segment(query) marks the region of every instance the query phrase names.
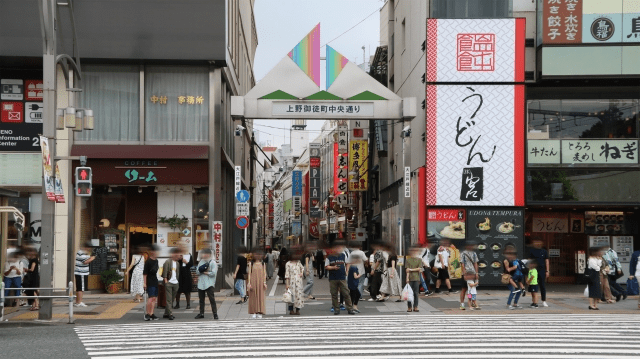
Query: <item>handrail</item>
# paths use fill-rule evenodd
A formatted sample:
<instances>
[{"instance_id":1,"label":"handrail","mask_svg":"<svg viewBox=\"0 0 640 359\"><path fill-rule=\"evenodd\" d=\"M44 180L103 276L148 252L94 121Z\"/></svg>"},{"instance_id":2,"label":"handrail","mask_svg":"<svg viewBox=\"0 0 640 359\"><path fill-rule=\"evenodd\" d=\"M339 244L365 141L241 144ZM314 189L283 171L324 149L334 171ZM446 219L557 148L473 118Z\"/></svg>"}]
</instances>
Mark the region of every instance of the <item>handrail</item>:
<instances>
[{"instance_id":1,"label":"handrail","mask_svg":"<svg viewBox=\"0 0 640 359\"><path fill-rule=\"evenodd\" d=\"M19 291L26 290L30 290L34 291L41 290L67 291L67 295L61 295L57 296L51 295L47 296L43 295L23 296L5 296L4 282L0 282L0 321L5 321L4 316L5 303L5 299L42 298L49 299L62 299L67 298L69 305L69 324L74 324L73 309L73 304L75 297L73 293L73 283L74 282L70 281L67 288L9 288L9 290L14 290Z\"/></svg>"}]
</instances>

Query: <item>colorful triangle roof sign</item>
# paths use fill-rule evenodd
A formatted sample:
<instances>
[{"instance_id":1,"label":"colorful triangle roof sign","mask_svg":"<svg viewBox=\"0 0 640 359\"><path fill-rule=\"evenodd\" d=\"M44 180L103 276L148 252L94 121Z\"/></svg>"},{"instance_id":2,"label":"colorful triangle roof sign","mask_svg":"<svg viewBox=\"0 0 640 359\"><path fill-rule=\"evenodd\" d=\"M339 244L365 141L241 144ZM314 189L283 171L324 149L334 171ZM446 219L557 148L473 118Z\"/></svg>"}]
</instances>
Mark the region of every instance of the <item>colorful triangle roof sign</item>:
<instances>
[{"instance_id":1,"label":"colorful triangle roof sign","mask_svg":"<svg viewBox=\"0 0 640 359\"><path fill-rule=\"evenodd\" d=\"M326 47L326 86L328 90L334 81L348 62L348 59L328 45Z\"/></svg>"},{"instance_id":2,"label":"colorful triangle roof sign","mask_svg":"<svg viewBox=\"0 0 640 359\"><path fill-rule=\"evenodd\" d=\"M302 70L315 82L318 87L320 87L320 24L319 24L310 32L290 51L288 55L298 66Z\"/></svg>"}]
</instances>

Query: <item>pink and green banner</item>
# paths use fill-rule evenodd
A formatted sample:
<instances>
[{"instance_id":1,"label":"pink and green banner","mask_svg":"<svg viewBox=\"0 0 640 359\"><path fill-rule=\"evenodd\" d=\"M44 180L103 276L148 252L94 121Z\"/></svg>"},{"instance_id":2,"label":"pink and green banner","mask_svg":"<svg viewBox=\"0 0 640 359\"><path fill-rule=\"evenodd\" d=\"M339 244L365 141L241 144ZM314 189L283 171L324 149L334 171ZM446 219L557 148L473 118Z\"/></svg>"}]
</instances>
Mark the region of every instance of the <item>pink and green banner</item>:
<instances>
[{"instance_id":1,"label":"pink and green banner","mask_svg":"<svg viewBox=\"0 0 640 359\"><path fill-rule=\"evenodd\" d=\"M315 82L318 87L320 86L320 24L319 24L295 46L293 50L289 52L288 56Z\"/></svg>"},{"instance_id":2,"label":"pink and green banner","mask_svg":"<svg viewBox=\"0 0 640 359\"><path fill-rule=\"evenodd\" d=\"M326 48L326 86L328 90L334 81L348 62L348 59L334 49L327 45Z\"/></svg>"}]
</instances>

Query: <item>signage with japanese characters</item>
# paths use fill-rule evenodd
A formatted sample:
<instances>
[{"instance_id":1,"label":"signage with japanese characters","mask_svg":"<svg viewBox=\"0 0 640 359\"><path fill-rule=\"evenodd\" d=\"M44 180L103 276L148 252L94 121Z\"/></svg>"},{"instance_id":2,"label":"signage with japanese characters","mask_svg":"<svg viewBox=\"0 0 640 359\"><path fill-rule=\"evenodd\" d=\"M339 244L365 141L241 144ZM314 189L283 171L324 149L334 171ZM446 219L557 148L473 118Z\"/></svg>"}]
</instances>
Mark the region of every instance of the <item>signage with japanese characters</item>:
<instances>
[{"instance_id":1,"label":"signage with japanese characters","mask_svg":"<svg viewBox=\"0 0 640 359\"><path fill-rule=\"evenodd\" d=\"M249 216L250 211L250 207L249 203L236 203L236 216Z\"/></svg>"},{"instance_id":2,"label":"signage with japanese characters","mask_svg":"<svg viewBox=\"0 0 640 359\"><path fill-rule=\"evenodd\" d=\"M309 181L309 218L322 218L321 203L321 185L320 152L321 145L318 143L309 143L310 158Z\"/></svg>"},{"instance_id":3,"label":"signage with japanese characters","mask_svg":"<svg viewBox=\"0 0 640 359\"><path fill-rule=\"evenodd\" d=\"M298 170L294 170L293 172L292 170L292 196L302 196L302 171Z\"/></svg>"},{"instance_id":4,"label":"signage with japanese characters","mask_svg":"<svg viewBox=\"0 0 640 359\"><path fill-rule=\"evenodd\" d=\"M338 149L340 153L346 153L348 150L348 127L346 126L338 126L337 128L338 140Z\"/></svg>"},{"instance_id":5,"label":"signage with japanese characters","mask_svg":"<svg viewBox=\"0 0 640 359\"><path fill-rule=\"evenodd\" d=\"M562 140L562 162L565 164L638 164L638 140L622 140L618 139L612 140L583 140Z\"/></svg>"},{"instance_id":6,"label":"signage with japanese characters","mask_svg":"<svg viewBox=\"0 0 640 359\"><path fill-rule=\"evenodd\" d=\"M543 217L533 216L532 230L533 232L552 233L569 233L568 219L566 216L550 217Z\"/></svg>"},{"instance_id":7,"label":"signage with japanese characters","mask_svg":"<svg viewBox=\"0 0 640 359\"><path fill-rule=\"evenodd\" d=\"M235 192L233 193L238 193L241 189L241 166L235 166L235 173L234 186Z\"/></svg>"},{"instance_id":8,"label":"signage with japanese characters","mask_svg":"<svg viewBox=\"0 0 640 359\"><path fill-rule=\"evenodd\" d=\"M128 169L124 172L124 176L129 183L142 183L140 182L150 183L157 182L157 178L152 169L138 169L132 168L134 169Z\"/></svg>"},{"instance_id":9,"label":"signage with japanese characters","mask_svg":"<svg viewBox=\"0 0 640 359\"><path fill-rule=\"evenodd\" d=\"M560 147L561 140L527 140L527 158L529 164L561 164Z\"/></svg>"},{"instance_id":10,"label":"signage with japanese characters","mask_svg":"<svg viewBox=\"0 0 640 359\"><path fill-rule=\"evenodd\" d=\"M545 43L566 44L582 42L582 0L543 0L543 17L542 21L543 41Z\"/></svg>"},{"instance_id":11,"label":"signage with japanese characters","mask_svg":"<svg viewBox=\"0 0 640 359\"><path fill-rule=\"evenodd\" d=\"M349 142L349 165L348 169L349 173L348 183L349 191L366 191L368 188L368 140L353 140Z\"/></svg>"},{"instance_id":12,"label":"signage with japanese characters","mask_svg":"<svg viewBox=\"0 0 640 359\"><path fill-rule=\"evenodd\" d=\"M411 168L409 167L405 167L404 172L404 197L407 198L411 197Z\"/></svg>"},{"instance_id":13,"label":"signage with japanese characters","mask_svg":"<svg viewBox=\"0 0 640 359\"><path fill-rule=\"evenodd\" d=\"M326 118L373 117L374 113L374 104L371 102L333 102L313 101L313 103L305 102L279 101L274 101L272 105L272 114L277 116L290 117L298 117L303 116L307 118L311 117Z\"/></svg>"},{"instance_id":14,"label":"signage with japanese characters","mask_svg":"<svg viewBox=\"0 0 640 359\"><path fill-rule=\"evenodd\" d=\"M523 17L514 19L427 19L427 82L524 82L525 56L525 35L526 21Z\"/></svg>"},{"instance_id":15,"label":"signage with japanese characters","mask_svg":"<svg viewBox=\"0 0 640 359\"><path fill-rule=\"evenodd\" d=\"M213 251L215 262L219 265L217 266L222 266L222 260L223 256L222 247L223 239L222 235L223 231L223 221L213 221L212 226L213 230L212 233Z\"/></svg>"},{"instance_id":16,"label":"signage with japanese characters","mask_svg":"<svg viewBox=\"0 0 640 359\"><path fill-rule=\"evenodd\" d=\"M427 85L427 131L426 166L427 205L488 206L524 206L524 85Z\"/></svg>"},{"instance_id":17,"label":"signage with japanese characters","mask_svg":"<svg viewBox=\"0 0 640 359\"><path fill-rule=\"evenodd\" d=\"M51 155L50 148L48 142L48 137L40 136L41 149L43 165L43 176L45 184L46 193L48 200L55 202L56 197L55 197L54 174L53 166L54 164L53 159Z\"/></svg>"}]
</instances>

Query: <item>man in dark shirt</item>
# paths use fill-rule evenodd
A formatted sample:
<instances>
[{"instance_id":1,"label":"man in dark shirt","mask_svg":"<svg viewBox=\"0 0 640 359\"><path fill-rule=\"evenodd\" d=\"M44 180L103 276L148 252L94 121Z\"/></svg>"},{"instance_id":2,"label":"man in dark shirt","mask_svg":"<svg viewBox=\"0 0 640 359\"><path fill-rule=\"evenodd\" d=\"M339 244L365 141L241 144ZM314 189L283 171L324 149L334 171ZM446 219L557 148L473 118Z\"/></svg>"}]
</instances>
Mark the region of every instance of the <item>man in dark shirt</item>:
<instances>
[{"instance_id":1,"label":"man in dark shirt","mask_svg":"<svg viewBox=\"0 0 640 359\"><path fill-rule=\"evenodd\" d=\"M246 247L242 246L238 248L237 265L234 274L234 279L236 280L235 287L240 295L240 300L235 304L241 304L247 301L245 282L246 278L247 270L247 264L248 266L246 255L247 251Z\"/></svg>"},{"instance_id":2,"label":"man in dark shirt","mask_svg":"<svg viewBox=\"0 0 640 359\"><path fill-rule=\"evenodd\" d=\"M532 246L528 252L528 259L535 259L537 263L538 284L543 307L548 307L548 304L546 302L546 291L545 282L549 277L550 271L549 262L549 258L547 250L543 248L543 240L537 238L532 241Z\"/></svg>"},{"instance_id":3,"label":"man in dark shirt","mask_svg":"<svg viewBox=\"0 0 640 359\"><path fill-rule=\"evenodd\" d=\"M340 315L340 307L338 297L339 291L346 303L348 314L354 314L352 303L346 280L346 269L345 265L346 259L344 252L345 244L340 241L336 241L331 250L331 254L327 257L329 264L325 269L329 271L329 275L330 290L332 298L332 305L334 309L334 315Z\"/></svg>"},{"instance_id":4,"label":"man in dark shirt","mask_svg":"<svg viewBox=\"0 0 640 359\"><path fill-rule=\"evenodd\" d=\"M320 279L324 278L325 272L325 262L324 253L323 249L320 248L316 253L315 260L316 258L316 267L319 280Z\"/></svg>"},{"instance_id":5,"label":"man in dark shirt","mask_svg":"<svg viewBox=\"0 0 640 359\"><path fill-rule=\"evenodd\" d=\"M153 320L158 320L154 313L155 306L157 305L158 289L159 286L157 276L159 265L157 258L158 252L158 247L153 244L148 253L149 257L144 264L143 275L143 286L148 295L148 299L146 304L144 320L146 321Z\"/></svg>"}]
</instances>

